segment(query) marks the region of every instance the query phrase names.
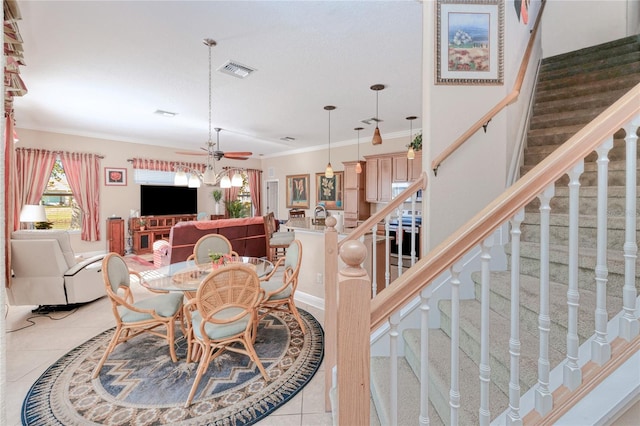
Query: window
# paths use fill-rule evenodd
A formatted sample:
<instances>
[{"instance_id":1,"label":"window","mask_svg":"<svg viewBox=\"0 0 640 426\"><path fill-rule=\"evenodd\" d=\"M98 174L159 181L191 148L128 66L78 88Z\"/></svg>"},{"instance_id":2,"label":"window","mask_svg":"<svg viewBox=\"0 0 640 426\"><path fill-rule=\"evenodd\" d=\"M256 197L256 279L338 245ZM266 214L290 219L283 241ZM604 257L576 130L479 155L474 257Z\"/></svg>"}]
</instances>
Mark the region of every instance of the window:
<instances>
[{"instance_id":1,"label":"window","mask_svg":"<svg viewBox=\"0 0 640 426\"><path fill-rule=\"evenodd\" d=\"M75 201L69 185L60 159L56 159L46 188L41 200L42 204L44 205L48 221L52 223L52 229L75 230L80 230L81 218L79 207Z\"/></svg>"}]
</instances>

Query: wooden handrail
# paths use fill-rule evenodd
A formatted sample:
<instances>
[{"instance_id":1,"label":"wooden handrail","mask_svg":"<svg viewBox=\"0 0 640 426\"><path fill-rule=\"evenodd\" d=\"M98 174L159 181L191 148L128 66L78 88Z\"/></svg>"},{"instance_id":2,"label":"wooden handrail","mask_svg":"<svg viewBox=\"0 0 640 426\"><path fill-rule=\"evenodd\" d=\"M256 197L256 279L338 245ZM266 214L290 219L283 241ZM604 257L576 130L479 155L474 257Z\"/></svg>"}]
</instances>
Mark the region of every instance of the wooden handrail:
<instances>
[{"instance_id":1,"label":"wooden handrail","mask_svg":"<svg viewBox=\"0 0 640 426\"><path fill-rule=\"evenodd\" d=\"M425 283L431 283L472 248L478 245L498 227L522 209L542 191L561 177L571 165L587 156L624 124L637 115L640 120L640 84L638 84L611 106L604 111L546 158L443 242L436 247L371 301L371 332L382 325L390 315L419 294Z\"/></svg>"},{"instance_id":2,"label":"wooden handrail","mask_svg":"<svg viewBox=\"0 0 640 426\"><path fill-rule=\"evenodd\" d=\"M485 114L447 148L432 161L432 167L435 176L442 162L446 159L461 146L474 134L481 128L487 125L489 121L507 106L514 102L518 99L530 59L533 46L541 18L547 0L541 2L540 12L539 12L533 29L515 82L512 91Z\"/></svg>"},{"instance_id":3,"label":"wooden handrail","mask_svg":"<svg viewBox=\"0 0 640 426\"><path fill-rule=\"evenodd\" d=\"M420 178L411 183L402 193L392 200L381 210L369 218L355 229L339 242L338 247L339 248L347 241L354 240L359 238L371 230L373 226L382 220L394 210L404 203L407 198L404 194L412 194L421 189L422 190L426 189L427 183L427 176L426 172L422 172Z\"/></svg>"}]
</instances>

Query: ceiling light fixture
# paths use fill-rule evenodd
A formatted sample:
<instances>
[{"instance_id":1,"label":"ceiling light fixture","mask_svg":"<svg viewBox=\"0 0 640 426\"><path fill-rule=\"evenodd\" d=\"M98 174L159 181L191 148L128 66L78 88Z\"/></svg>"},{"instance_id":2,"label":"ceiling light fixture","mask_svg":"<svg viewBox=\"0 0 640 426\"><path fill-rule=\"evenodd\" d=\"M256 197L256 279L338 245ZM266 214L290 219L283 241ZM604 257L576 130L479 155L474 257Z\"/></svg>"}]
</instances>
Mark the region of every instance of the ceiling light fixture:
<instances>
[{"instance_id":1,"label":"ceiling light fixture","mask_svg":"<svg viewBox=\"0 0 640 426\"><path fill-rule=\"evenodd\" d=\"M325 170L325 177L328 178L333 178L334 174L331 164L330 150L331 136L331 122L330 115L332 110L335 110L336 106L325 106L324 109L328 111L328 163Z\"/></svg>"},{"instance_id":2,"label":"ceiling light fixture","mask_svg":"<svg viewBox=\"0 0 640 426\"><path fill-rule=\"evenodd\" d=\"M415 159L415 152L412 143L412 122L418 117L414 116L410 116L405 118L409 120L410 124L409 143L409 148L407 153L407 157L410 161L411 160Z\"/></svg>"},{"instance_id":3,"label":"ceiling light fixture","mask_svg":"<svg viewBox=\"0 0 640 426\"><path fill-rule=\"evenodd\" d=\"M369 87L376 92L376 117L375 115L376 126L373 137L372 142L373 145L377 145L382 144L382 140L379 129L378 124L379 120L378 111L378 97L379 91L383 90L386 87L382 84L376 84Z\"/></svg>"},{"instance_id":4,"label":"ceiling light fixture","mask_svg":"<svg viewBox=\"0 0 640 426\"><path fill-rule=\"evenodd\" d=\"M360 143L360 131L363 130L363 127L357 127L353 129L357 131L358 138L357 139L357 149L358 147L357 154L357 162L355 168L355 172L359 175L362 171L362 167L360 161L359 147Z\"/></svg>"}]
</instances>

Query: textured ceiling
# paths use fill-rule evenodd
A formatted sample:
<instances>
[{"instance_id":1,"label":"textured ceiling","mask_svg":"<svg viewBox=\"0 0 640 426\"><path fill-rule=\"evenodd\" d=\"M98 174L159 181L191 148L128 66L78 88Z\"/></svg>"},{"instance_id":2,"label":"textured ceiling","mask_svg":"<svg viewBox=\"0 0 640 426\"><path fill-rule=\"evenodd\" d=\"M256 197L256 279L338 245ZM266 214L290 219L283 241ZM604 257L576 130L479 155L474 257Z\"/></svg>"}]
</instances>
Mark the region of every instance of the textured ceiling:
<instances>
[{"instance_id":1,"label":"textured ceiling","mask_svg":"<svg viewBox=\"0 0 640 426\"><path fill-rule=\"evenodd\" d=\"M220 148L227 151L252 151L254 156L275 154L327 144L328 120L325 104L338 107L331 114L331 143L356 140L354 127L363 126L362 139L370 138L375 126L360 122L375 116L376 94L369 86L380 83L388 87L379 93L380 127L384 137L408 133L407 115L421 116L422 4L416 1L104 1L21 1L19 5L23 18L18 24L23 38L26 64L20 71L29 93L15 100L16 127L173 147L180 150L197 150L208 141L208 49L202 42L206 37L218 41L212 52L212 128L221 127ZM230 59L258 70L244 80L215 71ZM170 119L153 113L158 109L178 113Z\"/></svg>"}]
</instances>

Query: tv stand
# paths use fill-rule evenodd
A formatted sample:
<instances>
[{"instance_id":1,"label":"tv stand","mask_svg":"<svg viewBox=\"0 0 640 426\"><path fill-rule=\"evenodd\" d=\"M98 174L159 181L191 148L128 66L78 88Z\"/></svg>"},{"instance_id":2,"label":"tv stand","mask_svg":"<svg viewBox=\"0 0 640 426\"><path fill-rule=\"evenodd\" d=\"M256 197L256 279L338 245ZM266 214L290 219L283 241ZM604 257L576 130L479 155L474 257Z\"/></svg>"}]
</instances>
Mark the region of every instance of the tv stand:
<instances>
[{"instance_id":1,"label":"tv stand","mask_svg":"<svg viewBox=\"0 0 640 426\"><path fill-rule=\"evenodd\" d=\"M146 216L129 218L129 232L132 237L132 249L134 254L144 254L153 252L153 243L158 240L164 239L168 241L171 227L177 223L184 221L191 221L196 220L196 214L189 215ZM141 220L145 221L144 229L142 229Z\"/></svg>"}]
</instances>

